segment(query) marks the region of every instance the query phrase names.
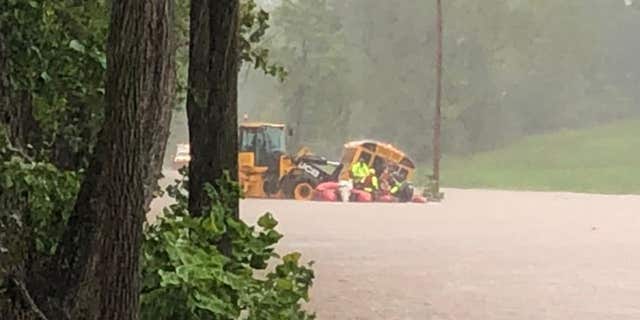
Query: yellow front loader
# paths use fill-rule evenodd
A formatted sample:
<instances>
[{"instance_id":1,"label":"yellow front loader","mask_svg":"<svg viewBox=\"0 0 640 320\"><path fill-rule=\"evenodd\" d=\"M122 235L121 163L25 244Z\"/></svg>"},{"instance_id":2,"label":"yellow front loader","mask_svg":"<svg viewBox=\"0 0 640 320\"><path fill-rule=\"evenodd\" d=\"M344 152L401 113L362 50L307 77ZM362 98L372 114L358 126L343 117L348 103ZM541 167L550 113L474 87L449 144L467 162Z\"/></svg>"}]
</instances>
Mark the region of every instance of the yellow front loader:
<instances>
[{"instance_id":1,"label":"yellow front loader","mask_svg":"<svg viewBox=\"0 0 640 320\"><path fill-rule=\"evenodd\" d=\"M307 148L303 148L294 155L286 154L286 125L260 122L243 122L239 127L238 179L245 198L282 198L304 200L311 200L313 196L313 191L318 184L329 181L337 181L342 170L342 165L312 154ZM178 152L174 161L174 167L179 168L187 165L190 159L188 155L188 145L178 145Z\"/></svg>"}]
</instances>

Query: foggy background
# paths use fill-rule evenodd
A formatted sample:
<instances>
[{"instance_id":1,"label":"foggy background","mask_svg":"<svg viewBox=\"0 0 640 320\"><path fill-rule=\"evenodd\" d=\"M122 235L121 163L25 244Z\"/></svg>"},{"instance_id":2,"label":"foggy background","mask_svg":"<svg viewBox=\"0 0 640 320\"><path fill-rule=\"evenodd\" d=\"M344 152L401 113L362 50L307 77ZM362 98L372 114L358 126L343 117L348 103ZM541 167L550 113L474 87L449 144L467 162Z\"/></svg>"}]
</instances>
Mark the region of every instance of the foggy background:
<instances>
[{"instance_id":1,"label":"foggy background","mask_svg":"<svg viewBox=\"0 0 640 320\"><path fill-rule=\"evenodd\" d=\"M499 148L529 135L566 129L590 127L640 115L638 86L640 73L638 57L640 46L636 33L640 28L640 6L628 0L605 1L599 0L488 0L478 1L444 0L443 152L447 155L462 155ZM247 114L251 120L282 122L294 128L296 137L289 140L291 152L304 144L317 153L333 158L338 158L343 142L369 137L392 143L407 151L419 163L429 163L431 156L431 131L435 81L435 26L433 1L415 0L390 1L386 0L273 0L260 2L271 13L269 30L264 45L270 49L272 61L284 66L289 73L284 83L246 67L240 74L239 93L239 115ZM185 112L177 112L174 119L172 143L187 142Z\"/></svg>"}]
</instances>

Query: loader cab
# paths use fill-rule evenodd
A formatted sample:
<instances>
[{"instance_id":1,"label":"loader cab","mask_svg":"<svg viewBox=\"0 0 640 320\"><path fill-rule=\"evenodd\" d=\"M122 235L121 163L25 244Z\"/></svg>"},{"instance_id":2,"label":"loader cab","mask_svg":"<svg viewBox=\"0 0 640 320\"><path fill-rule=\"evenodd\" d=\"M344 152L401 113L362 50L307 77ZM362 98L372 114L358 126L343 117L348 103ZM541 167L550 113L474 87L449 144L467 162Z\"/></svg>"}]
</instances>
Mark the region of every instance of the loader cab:
<instances>
[{"instance_id":1,"label":"loader cab","mask_svg":"<svg viewBox=\"0 0 640 320\"><path fill-rule=\"evenodd\" d=\"M286 152L286 132L285 125L264 123L246 123L239 126L239 152L245 155L245 159L240 159L240 165L246 165L264 167L270 167L275 165L274 161L278 161L280 156Z\"/></svg>"},{"instance_id":2,"label":"loader cab","mask_svg":"<svg viewBox=\"0 0 640 320\"><path fill-rule=\"evenodd\" d=\"M285 155L286 149L286 129L284 125L258 122L244 122L239 125L238 138L238 146L239 150L238 157L239 180L245 196L249 198L261 198L268 197L277 193L280 179L286 170L289 170L291 165L286 160L289 158Z\"/></svg>"}]
</instances>

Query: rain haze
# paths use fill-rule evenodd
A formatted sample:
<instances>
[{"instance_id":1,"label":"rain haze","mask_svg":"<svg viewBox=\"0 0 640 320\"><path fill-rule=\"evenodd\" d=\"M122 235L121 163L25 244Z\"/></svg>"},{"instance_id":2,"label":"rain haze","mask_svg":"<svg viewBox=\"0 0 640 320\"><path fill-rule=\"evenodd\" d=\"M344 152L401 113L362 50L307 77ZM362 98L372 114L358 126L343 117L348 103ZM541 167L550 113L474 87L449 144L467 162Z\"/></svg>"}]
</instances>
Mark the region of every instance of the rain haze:
<instances>
[{"instance_id":1,"label":"rain haze","mask_svg":"<svg viewBox=\"0 0 640 320\"><path fill-rule=\"evenodd\" d=\"M631 1L538 1L516 0L464 1L443 1L442 152L441 177L445 198L440 202L423 205L298 203L278 200L243 200L240 214L250 221L265 211L275 212L285 233L282 250L296 250L315 263L317 274L310 305L324 319L640 319L640 279L633 271L640 267L639 198L631 195L640 193L639 154L640 114L640 42L636 41L640 23L640 8ZM424 189L432 172L437 43L435 1L383 1L379 0L323 1L298 1L266 2L271 11L271 26L264 41L273 62L283 65L288 73L283 82L247 67L239 73L239 113L252 121L283 123L293 129L295 137L288 137L288 152L307 146L316 154L339 161L347 141L371 139L392 144L407 153L418 165L412 182Z\"/></svg>"},{"instance_id":2,"label":"rain haze","mask_svg":"<svg viewBox=\"0 0 640 320\"><path fill-rule=\"evenodd\" d=\"M362 320L639 320L640 311L640 0L152 0L138 1L0 0L0 314L11 320L83 319Z\"/></svg>"}]
</instances>

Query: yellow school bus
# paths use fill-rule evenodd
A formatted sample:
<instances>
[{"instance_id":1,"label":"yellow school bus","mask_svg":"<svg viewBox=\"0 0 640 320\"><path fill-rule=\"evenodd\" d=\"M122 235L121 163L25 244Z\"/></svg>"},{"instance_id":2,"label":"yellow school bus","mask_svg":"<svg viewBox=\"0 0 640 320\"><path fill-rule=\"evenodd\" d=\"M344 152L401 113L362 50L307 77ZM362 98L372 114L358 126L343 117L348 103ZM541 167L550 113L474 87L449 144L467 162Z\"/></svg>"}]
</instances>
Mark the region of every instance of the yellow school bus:
<instances>
[{"instance_id":1,"label":"yellow school bus","mask_svg":"<svg viewBox=\"0 0 640 320\"><path fill-rule=\"evenodd\" d=\"M415 169L415 164L404 152L389 144L372 140L363 140L359 141L353 141L345 144L341 162L344 166L343 170L340 176L342 180L348 180L351 166L361 160L368 164L369 168L374 168L379 174L384 167L395 167L396 171L403 180L408 180L412 179Z\"/></svg>"}]
</instances>

